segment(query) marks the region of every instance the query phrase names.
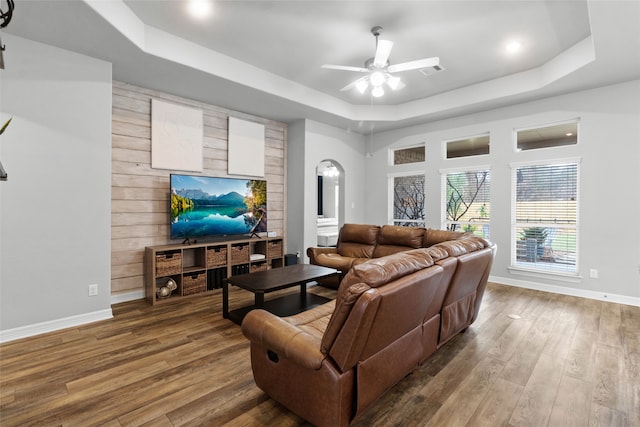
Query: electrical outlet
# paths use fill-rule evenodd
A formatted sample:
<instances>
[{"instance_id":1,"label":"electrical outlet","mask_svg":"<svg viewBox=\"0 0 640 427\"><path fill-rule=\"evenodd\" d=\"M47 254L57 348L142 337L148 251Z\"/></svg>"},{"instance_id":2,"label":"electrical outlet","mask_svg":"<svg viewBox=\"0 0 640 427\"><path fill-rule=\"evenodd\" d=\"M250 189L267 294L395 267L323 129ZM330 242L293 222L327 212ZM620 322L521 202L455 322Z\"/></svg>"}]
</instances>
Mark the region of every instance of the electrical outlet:
<instances>
[{"instance_id":1,"label":"electrical outlet","mask_svg":"<svg viewBox=\"0 0 640 427\"><path fill-rule=\"evenodd\" d=\"M88 295L91 296L97 296L98 294L98 284L90 284L88 287Z\"/></svg>"},{"instance_id":2,"label":"electrical outlet","mask_svg":"<svg viewBox=\"0 0 640 427\"><path fill-rule=\"evenodd\" d=\"M598 278L598 270L596 269L590 269L590 278Z\"/></svg>"}]
</instances>

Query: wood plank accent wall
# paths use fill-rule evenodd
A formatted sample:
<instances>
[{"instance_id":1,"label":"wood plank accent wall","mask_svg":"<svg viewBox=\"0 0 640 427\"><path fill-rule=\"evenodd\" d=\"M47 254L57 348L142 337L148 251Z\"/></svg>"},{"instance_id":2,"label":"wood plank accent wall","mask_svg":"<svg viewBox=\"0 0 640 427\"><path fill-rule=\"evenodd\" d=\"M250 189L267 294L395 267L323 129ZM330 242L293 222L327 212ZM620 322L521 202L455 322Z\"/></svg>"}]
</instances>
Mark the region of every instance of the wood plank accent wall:
<instances>
[{"instance_id":1,"label":"wood plank accent wall","mask_svg":"<svg viewBox=\"0 0 640 427\"><path fill-rule=\"evenodd\" d=\"M151 99L154 98L199 109L204 113L204 143L203 176L227 176L228 117L232 116L265 125L265 177L267 181L268 229L276 232L278 236L285 236L286 158L287 124L273 121L152 90L114 81L112 99L112 151L111 236L111 295L144 291L143 262L145 246L173 243L169 239L169 173L191 173L151 168Z\"/></svg>"}]
</instances>

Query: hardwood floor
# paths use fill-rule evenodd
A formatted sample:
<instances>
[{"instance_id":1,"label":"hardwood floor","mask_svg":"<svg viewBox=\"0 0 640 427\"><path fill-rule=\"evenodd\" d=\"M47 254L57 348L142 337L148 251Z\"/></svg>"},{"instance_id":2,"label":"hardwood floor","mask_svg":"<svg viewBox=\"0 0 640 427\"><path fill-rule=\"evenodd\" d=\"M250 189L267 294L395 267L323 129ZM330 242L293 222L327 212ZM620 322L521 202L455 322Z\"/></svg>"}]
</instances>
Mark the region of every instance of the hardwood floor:
<instances>
[{"instance_id":1,"label":"hardwood floor","mask_svg":"<svg viewBox=\"0 0 640 427\"><path fill-rule=\"evenodd\" d=\"M193 299L152 307L142 300L113 306L114 319L0 345L0 425L5 426L41 425L46 426L133 426L142 425L165 426L300 426L308 424L262 393L254 384L250 366L248 342L237 325L221 318L221 296L218 290L210 297ZM490 284L478 320L463 334L458 336L392 389L353 424L361 426L640 426L640 308ZM231 289L231 307L249 302L252 295L239 289ZM332 297L336 292L316 286L309 291Z\"/></svg>"}]
</instances>

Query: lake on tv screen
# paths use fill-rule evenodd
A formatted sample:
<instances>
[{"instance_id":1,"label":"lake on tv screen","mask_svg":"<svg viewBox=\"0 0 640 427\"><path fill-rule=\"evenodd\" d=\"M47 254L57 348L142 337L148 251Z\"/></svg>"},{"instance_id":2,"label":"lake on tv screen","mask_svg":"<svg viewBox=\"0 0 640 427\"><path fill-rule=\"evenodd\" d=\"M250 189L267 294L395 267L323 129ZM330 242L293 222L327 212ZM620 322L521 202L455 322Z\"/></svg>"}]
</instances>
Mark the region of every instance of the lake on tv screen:
<instances>
[{"instance_id":1,"label":"lake on tv screen","mask_svg":"<svg viewBox=\"0 0 640 427\"><path fill-rule=\"evenodd\" d=\"M172 238L200 237L214 235L224 235L245 234L249 233L253 226L252 218L248 216L246 210L241 210L236 207L231 207L210 206L206 207L196 207L186 212L180 212L173 220L171 226L171 232Z\"/></svg>"}]
</instances>

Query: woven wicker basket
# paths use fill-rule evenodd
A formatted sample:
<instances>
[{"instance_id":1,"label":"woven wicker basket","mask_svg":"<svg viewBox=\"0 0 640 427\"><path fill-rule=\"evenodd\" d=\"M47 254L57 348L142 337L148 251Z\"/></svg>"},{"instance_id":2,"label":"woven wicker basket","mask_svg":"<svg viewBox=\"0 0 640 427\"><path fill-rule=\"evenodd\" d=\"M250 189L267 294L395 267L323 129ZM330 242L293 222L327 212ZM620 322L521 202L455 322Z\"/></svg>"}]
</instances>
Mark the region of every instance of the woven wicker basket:
<instances>
[{"instance_id":1,"label":"woven wicker basket","mask_svg":"<svg viewBox=\"0 0 640 427\"><path fill-rule=\"evenodd\" d=\"M274 258L281 257L283 253L282 243L282 239L277 241L269 241L268 244L268 258Z\"/></svg>"},{"instance_id":2,"label":"woven wicker basket","mask_svg":"<svg viewBox=\"0 0 640 427\"><path fill-rule=\"evenodd\" d=\"M206 253L207 261L207 268L210 268L227 265L227 247L211 247L207 249Z\"/></svg>"},{"instance_id":3,"label":"woven wicker basket","mask_svg":"<svg viewBox=\"0 0 640 427\"><path fill-rule=\"evenodd\" d=\"M156 253L156 276L167 276L171 275L180 274L182 269L182 254L177 252L166 253Z\"/></svg>"},{"instance_id":4,"label":"woven wicker basket","mask_svg":"<svg viewBox=\"0 0 640 427\"><path fill-rule=\"evenodd\" d=\"M196 273L183 276L183 295L189 295L204 292L206 291L206 273L202 272L203 273Z\"/></svg>"},{"instance_id":5,"label":"woven wicker basket","mask_svg":"<svg viewBox=\"0 0 640 427\"><path fill-rule=\"evenodd\" d=\"M231 245L231 260L232 264L248 263L250 255L249 252L249 244L243 244L239 245Z\"/></svg>"}]
</instances>

